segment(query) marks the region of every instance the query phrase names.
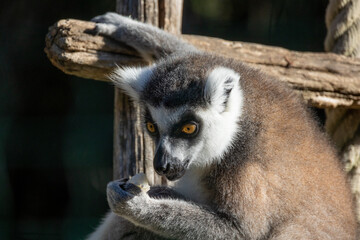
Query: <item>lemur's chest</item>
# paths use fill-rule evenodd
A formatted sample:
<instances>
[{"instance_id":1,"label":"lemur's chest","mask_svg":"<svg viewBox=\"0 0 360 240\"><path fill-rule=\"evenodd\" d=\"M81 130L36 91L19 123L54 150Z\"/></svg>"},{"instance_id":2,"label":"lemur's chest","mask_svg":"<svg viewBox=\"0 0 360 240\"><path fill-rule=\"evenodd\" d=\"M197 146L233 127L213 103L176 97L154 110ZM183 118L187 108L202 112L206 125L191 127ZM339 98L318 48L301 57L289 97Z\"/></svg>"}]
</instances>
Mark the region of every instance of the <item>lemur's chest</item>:
<instances>
[{"instance_id":1,"label":"lemur's chest","mask_svg":"<svg viewBox=\"0 0 360 240\"><path fill-rule=\"evenodd\" d=\"M174 188L175 190L183 195L188 199L194 202L206 205L210 204L211 199L211 195L210 190L206 188L204 183L202 181L202 176L203 176L202 172L198 172L201 170L193 169L188 169L184 176L179 180L175 183Z\"/></svg>"}]
</instances>

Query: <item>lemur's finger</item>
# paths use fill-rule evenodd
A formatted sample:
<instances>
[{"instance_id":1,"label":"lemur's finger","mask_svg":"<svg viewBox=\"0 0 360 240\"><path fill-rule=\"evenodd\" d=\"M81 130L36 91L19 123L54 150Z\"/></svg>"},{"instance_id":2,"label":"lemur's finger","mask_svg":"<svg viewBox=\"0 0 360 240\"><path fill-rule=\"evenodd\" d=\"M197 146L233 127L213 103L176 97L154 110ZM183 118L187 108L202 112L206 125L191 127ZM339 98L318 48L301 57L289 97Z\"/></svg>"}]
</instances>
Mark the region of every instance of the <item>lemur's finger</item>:
<instances>
[{"instance_id":1,"label":"lemur's finger","mask_svg":"<svg viewBox=\"0 0 360 240\"><path fill-rule=\"evenodd\" d=\"M91 29L86 29L84 32L84 33L96 36L97 35L99 35L99 32L96 26L95 28Z\"/></svg>"},{"instance_id":2,"label":"lemur's finger","mask_svg":"<svg viewBox=\"0 0 360 240\"><path fill-rule=\"evenodd\" d=\"M108 23L112 20L117 18L113 17L118 14L115 13L107 12L107 13L93 17L90 21L100 23Z\"/></svg>"},{"instance_id":3,"label":"lemur's finger","mask_svg":"<svg viewBox=\"0 0 360 240\"><path fill-rule=\"evenodd\" d=\"M94 29L91 29L85 30L85 33L95 35L102 35L109 36L114 33L117 29L117 28L114 24L102 23L96 23L96 25Z\"/></svg>"},{"instance_id":4,"label":"lemur's finger","mask_svg":"<svg viewBox=\"0 0 360 240\"><path fill-rule=\"evenodd\" d=\"M117 180L114 180L120 183L125 183L129 181L129 178L127 177L125 178L121 178Z\"/></svg>"},{"instance_id":5,"label":"lemur's finger","mask_svg":"<svg viewBox=\"0 0 360 240\"><path fill-rule=\"evenodd\" d=\"M123 185L123 189L129 193L133 195L137 195L141 193L142 191L140 187L134 184L130 183L125 183L127 184Z\"/></svg>"},{"instance_id":6,"label":"lemur's finger","mask_svg":"<svg viewBox=\"0 0 360 240\"><path fill-rule=\"evenodd\" d=\"M97 16L91 19L92 22L100 23L115 24L121 24L122 20L124 17L116 13L112 12L108 12L102 15Z\"/></svg>"},{"instance_id":7,"label":"lemur's finger","mask_svg":"<svg viewBox=\"0 0 360 240\"><path fill-rule=\"evenodd\" d=\"M112 182L109 184L116 192L120 189L116 189L118 188L122 189L124 191L128 192L128 193L133 195L137 195L142 191L141 187L138 186L130 182L129 183L129 178L121 178L123 179L119 179Z\"/></svg>"},{"instance_id":8,"label":"lemur's finger","mask_svg":"<svg viewBox=\"0 0 360 240\"><path fill-rule=\"evenodd\" d=\"M114 182L110 182L107 186L107 196L109 204L111 203L114 204L117 202L119 203L127 201L133 198L134 196L132 193L127 191L127 187L123 187L128 184L122 182L116 181L112 181Z\"/></svg>"}]
</instances>

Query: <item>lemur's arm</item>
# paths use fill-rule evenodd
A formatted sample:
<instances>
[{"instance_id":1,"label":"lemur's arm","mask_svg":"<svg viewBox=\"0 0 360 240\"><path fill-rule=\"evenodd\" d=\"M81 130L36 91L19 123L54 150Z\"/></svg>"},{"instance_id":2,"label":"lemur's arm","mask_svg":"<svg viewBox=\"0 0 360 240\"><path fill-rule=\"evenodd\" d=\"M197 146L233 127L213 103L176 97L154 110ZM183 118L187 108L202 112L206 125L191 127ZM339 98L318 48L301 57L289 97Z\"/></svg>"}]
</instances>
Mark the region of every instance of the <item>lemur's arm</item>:
<instances>
[{"instance_id":1,"label":"lemur's arm","mask_svg":"<svg viewBox=\"0 0 360 240\"><path fill-rule=\"evenodd\" d=\"M126 44L136 49L146 60L151 61L158 60L169 55L176 52L181 53L186 53L198 50L195 47L181 40L175 36L150 25L139 22L112 12L92 18L92 21L97 22L95 30L94 28L94 33L110 37L118 41Z\"/></svg>"},{"instance_id":2,"label":"lemur's arm","mask_svg":"<svg viewBox=\"0 0 360 240\"><path fill-rule=\"evenodd\" d=\"M145 193L141 192L135 185L129 184L127 185L119 181L115 181L108 184L107 193L109 205L113 212L123 217L136 225L167 238L184 239L242 239L241 234L235 223L228 218L220 215L204 207L188 201L177 199L155 199L150 197Z\"/></svg>"}]
</instances>

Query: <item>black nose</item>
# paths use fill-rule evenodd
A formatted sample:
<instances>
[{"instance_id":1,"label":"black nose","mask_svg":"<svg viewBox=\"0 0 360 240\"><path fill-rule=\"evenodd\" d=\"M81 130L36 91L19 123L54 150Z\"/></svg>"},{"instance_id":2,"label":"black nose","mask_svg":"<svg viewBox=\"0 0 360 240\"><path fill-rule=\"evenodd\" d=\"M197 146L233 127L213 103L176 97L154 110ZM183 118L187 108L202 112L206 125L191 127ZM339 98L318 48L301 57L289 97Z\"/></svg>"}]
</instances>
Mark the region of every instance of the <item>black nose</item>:
<instances>
[{"instance_id":1,"label":"black nose","mask_svg":"<svg viewBox=\"0 0 360 240\"><path fill-rule=\"evenodd\" d=\"M159 148L156 153L154 158L154 162L153 163L155 171L160 175L163 175L169 172L170 167L170 163L168 161L168 154L161 148Z\"/></svg>"}]
</instances>

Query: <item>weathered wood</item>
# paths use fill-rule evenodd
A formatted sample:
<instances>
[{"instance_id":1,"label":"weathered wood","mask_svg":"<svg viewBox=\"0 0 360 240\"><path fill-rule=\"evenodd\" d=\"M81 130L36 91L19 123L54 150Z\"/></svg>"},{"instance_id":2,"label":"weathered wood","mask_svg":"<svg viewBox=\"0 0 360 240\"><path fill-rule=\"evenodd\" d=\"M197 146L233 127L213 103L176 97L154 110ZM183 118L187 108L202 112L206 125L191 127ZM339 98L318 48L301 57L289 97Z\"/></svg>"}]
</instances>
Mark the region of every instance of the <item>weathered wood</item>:
<instances>
[{"instance_id":1,"label":"weathered wood","mask_svg":"<svg viewBox=\"0 0 360 240\"><path fill-rule=\"evenodd\" d=\"M262 70L268 74L286 82L297 91L311 104L316 107L325 108L342 107L360 109L360 59L354 59L331 53L317 53L292 51L282 48L250 43L226 41L221 39L198 36L182 35L184 39L200 49L242 61ZM101 36L94 36L84 33L88 30L94 28L94 23L71 19L61 20L51 27L46 39L46 46L45 51L53 64L66 73L86 78L101 80L107 80L106 76L116 65L143 65L147 64L135 50Z\"/></svg>"},{"instance_id":2,"label":"weathered wood","mask_svg":"<svg viewBox=\"0 0 360 240\"><path fill-rule=\"evenodd\" d=\"M85 31L94 28L94 23L76 20L61 20L49 28L49 31L46 37L46 44L45 51L52 64L57 67L65 73L85 78L108 81L106 75L115 67L115 63L119 65L140 64L144 65L146 64L135 50L127 46L118 43L111 39L100 37L102 36L94 36L90 34L86 34Z\"/></svg>"},{"instance_id":3,"label":"weathered wood","mask_svg":"<svg viewBox=\"0 0 360 240\"><path fill-rule=\"evenodd\" d=\"M341 160L348 177L351 188L353 194L358 223L360 223L360 110L339 108L341 109L326 109L326 114L325 129L328 134L337 148ZM360 58L360 1L356 0L339 1L337 0L330 0L327 7L325 19L326 21L327 33L324 44L325 50L344 55Z\"/></svg>"},{"instance_id":4,"label":"weathered wood","mask_svg":"<svg viewBox=\"0 0 360 240\"><path fill-rule=\"evenodd\" d=\"M159 27L163 29L168 32L179 35L181 33L182 19L183 4L183 0L159 0Z\"/></svg>"},{"instance_id":5,"label":"weathered wood","mask_svg":"<svg viewBox=\"0 0 360 240\"><path fill-rule=\"evenodd\" d=\"M145 160L144 158L145 154L145 145L144 132L141 127L140 108L138 104L130 102L129 97L122 93L120 89L115 88L114 115L114 144L113 167L113 174L115 179L131 176L139 172L144 172ZM145 3L140 1L127 1L117 0L117 12L121 14L129 16L140 21L145 22L145 16L146 12ZM149 24L156 24L157 20L151 19L152 15L150 14L147 19ZM148 176L151 182L154 182L152 176ZM149 0L149 4L153 1Z\"/></svg>"},{"instance_id":6,"label":"weathered wood","mask_svg":"<svg viewBox=\"0 0 360 240\"><path fill-rule=\"evenodd\" d=\"M318 107L330 107L345 106L351 108L360 108L360 61L331 53L319 53L291 51L280 47L273 47L257 44L224 41L224 40L205 37L193 36L185 36L185 39L203 50L216 52L218 54L239 60L261 69L268 74L277 78L287 83L296 90L300 92L307 101Z\"/></svg>"},{"instance_id":7,"label":"weathered wood","mask_svg":"<svg viewBox=\"0 0 360 240\"><path fill-rule=\"evenodd\" d=\"M145 172L150 184L160 184L165 183L165 180L158 176L154 171L152 162L154 155L154 143L143 131L140 115L140 108L137 104L129 102L129 98L118 89L115 89L114 118L114 156L113 163L114 179L127 177L139 172ZM88 72L88 64L86 64L86 77L106 80L105 76L116 64L121 65L144 65L149 64L140 58L138 53L132 49L116 43L113 40L84 34L85 30L93 28L93 23L83 22L77 22L81 27L71 32L73 28L72 21L65 21L64 24L72 25L67 29L67 34L73 34L77 35L80 31L83 38L73 37L79 44L69 44L73 46L69 55L65 55L70 59L81 59L83 63L88 59L90 60L90 65L94 63L101 71L97 68L93 74ZM135 1L117 0L117 12L123 15L130 16L135 19L163 28L174 33L180 33L182 8L176 10L175 6L182 5L182 0L171 1L157 0L141 0ZM71 69L66 69L67 73L71 73L80 76L79 72L83 72L83 64L80 64ZM73 49L84 50L84 39L89 40L90 44L89 49L85 49L83 56L78 56L74 53L79 51ZM66 42L67 37L61 32L54 35L54 41ZM53 54L53 50L58 51L59 49L49 49L48 54ZM99 57L99 61L91 62L91 60ZM56 61L54 65L58 66L60 62ZM99 47L94 51L94 45ZM122 55L118 55L120 50Z\"/></svg>"}]
</instances>

